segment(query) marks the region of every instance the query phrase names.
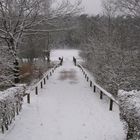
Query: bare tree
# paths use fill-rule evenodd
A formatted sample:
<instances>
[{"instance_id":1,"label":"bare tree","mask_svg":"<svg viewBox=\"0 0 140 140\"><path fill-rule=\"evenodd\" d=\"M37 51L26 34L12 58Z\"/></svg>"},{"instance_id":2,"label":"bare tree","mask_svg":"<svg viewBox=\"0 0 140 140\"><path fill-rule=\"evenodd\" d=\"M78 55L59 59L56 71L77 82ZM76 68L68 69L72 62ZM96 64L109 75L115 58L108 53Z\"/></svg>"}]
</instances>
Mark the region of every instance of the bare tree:
<instances>
[{"instance_id":1,"label":"bare tree","mask_svg":"<svg viewBox=\"0 0 140 140\"><path fill-rule=\"evenodd\" d=\"M11 53L14 59L14 64L18 65L17 58L17 49L22 38L24 36L28 33L35 34L33 33L37 34L39 32L49 32L48 30L44 29L45 30L36 29L36 26L44 24L53 24L53 20L65 15L70 15L75 14L78 10L79 2L75 5L70 4L67 0L60 4L56 6L52 7L51 8L52 1L50 0L0 0L0 38L6 42L9 50ZM18 83L20 79L16 77L14 82ZM58 31L57 27L54 29ZM18 71L18 69L15 70Z\"/></svg>"},{"instance_id":2,"label":"bare tree","mask_svg":"<svg viewBox=\"0 0 140 140\"><path fill-rule=\"evenodd\" d=\"M128 16L128 14L133 16L136 17L140 17L140 0L115 0L115 3L119 8L121 12L127 14Z\"/></svg>"}]
</instances>

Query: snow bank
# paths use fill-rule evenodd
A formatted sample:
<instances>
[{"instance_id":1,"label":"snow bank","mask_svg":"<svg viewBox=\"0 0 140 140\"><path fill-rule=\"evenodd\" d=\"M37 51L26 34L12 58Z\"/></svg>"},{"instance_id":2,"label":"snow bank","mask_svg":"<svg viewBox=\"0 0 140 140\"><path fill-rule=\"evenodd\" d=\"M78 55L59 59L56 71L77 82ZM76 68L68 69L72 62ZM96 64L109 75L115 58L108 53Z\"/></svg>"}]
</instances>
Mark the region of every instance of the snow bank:
<instances>
[{"instance_id":1,"label":"snow bank","mask_svg":"<svg viewBox=\"0 0 140 140\"><path fill-rule=\"evenodd\" d=\"M18 85L17 87L13 87L6 90L2 92L0 92L0 127L2 132L4 133L5 128L7 130L8 130L8 126L12 123L12 121L15 117L16 113L18 116L18 114L22 107L22 103L25 90L25 86L23 85Z\"/></svg>"},{"instance_id":2,"label":"snow bank","mask_svg":"<svg viewBox=\"0 0 140 140\"><path fill-rule=\"evenodd\" d=\"M127 134L128 140L131 139L136 139L134 140L140 139L140 91L134 91L128 92L121 90L120 89L118 96L119 96L120 108L120 113L121 117L127 124L128 131Z\"/></svg>"}]
</instances>

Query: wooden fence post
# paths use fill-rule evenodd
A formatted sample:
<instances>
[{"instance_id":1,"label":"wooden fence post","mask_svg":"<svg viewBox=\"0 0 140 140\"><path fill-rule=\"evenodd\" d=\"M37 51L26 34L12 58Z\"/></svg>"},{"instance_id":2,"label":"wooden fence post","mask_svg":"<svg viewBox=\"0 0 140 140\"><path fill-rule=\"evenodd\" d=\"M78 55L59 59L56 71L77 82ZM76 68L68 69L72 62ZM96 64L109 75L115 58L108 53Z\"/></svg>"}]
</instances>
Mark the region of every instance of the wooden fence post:
<instances>
[{"instance_id":1,"label":"wooden fence post","mask_svg":"<svg viewBox=\"0 0 140 140\"><path fill-rule=\"evenodd\" d=\"M89 77L87 75L87 83L89 81Z\"/></svg>"},{"instance_id":2,"label":"wooden fence post","mask_svg":"<svg viewBox=\"0 0 140 140\"><path fill-rule=\"evenodd\" d=\"M92 87L92 81L90 81L90 87Z\"/></svg>"},{"instance_id":3,"label":"wooden fence post","mask_svg":"<svg viewBox=\"0 0 140 140\"><path fill-rule=\"evenodd\" d=\"M93 89L95 93L96 91L96 86L94 84L94 88Z\"/></svg>"},{"instance_id":4,"label":"wooden fence post","mask_svg":"<svg viewBox=\"0 0 140 140\"><path fill-rule=\"evenodd\" d=\"M46 83L46 79L44 77L44 86Z\"/></svg>"},{"instance_id":5,"label":"wooden fence post","mask_svg":"<svg viewBox=\"0 0 140 140\"><path fill-rule=\"evenodd\" d=\"M30 104L30 94L28 92L27 97L27 103Z\"/></svg>"},{"instance_id":6,"label":"wooden fence post","mask_svg":"<svg viewBox=\"0 0 140 140\"><path fill-rule=\"evenodd\" d=\"M112 111L113 109L113 101L114 100L110 99L110 105L109 110Z\"/></svg>"},{"instance_id":7,"label":"wooden fence post","mask_svg":"<svg viewBox=\"0 0 140 140\"><path fill-rule=\"evenodd\" d=\"M48 81L49 77L49 76L47 75L46 77Z\"/></svg>"},{"instance_id":8,"label":"wooden fence post","mask_svg":"<svg viewBox=\"0 0 140 140\"><path fill-rule=\"evenodd\" d=\"M100 99L103 99L103 93L104 92L100 91Z\"/></svg>"},{"instance_id":9,"label":"wooden fence post","mask_svg":"<svg viewBox=\"0 0 140 140\"><path fill-rule=\"evenodd\" d=\"M54 73L54 69L53 68L52 73Z\"/></svg>"},{"instance_id":10,"label":"wooden fence post","mask_svg":"<svg viewBox=\"0 0 140 140\"><path fill-rule=\"evenodd\" d=\"M38 87L36 85L35 90L35 94L38 95Z\"/></svg>"},{"instance_id":11,"label":"wooden fence post","mask_svg":"<svg viewBox=\"0 0 140 140\"><path fill-rule=\"evenodd\" d=\"M3 135L4 133L4 126L2 124L1 128Z\"/></svg>"},{"instance_id":12,"label":"wooden fence post","mask_svg":"<svg viewBox=\"0 0 140 140\"><path fill-rule=\"evenodd\" d=\"M50 76L52 76L52 73L50 71Z\"/></svg>"},{"instance_id":13,"label":"wooden fence post","mask_svg":"<svg viewBox=\"0 0 140 140\"><path fill-rule=\"evenodd\" d=\"M40 84L41 88L43 88L43 85L42 80Z\"/></svg>"},{"instance_id":14,"label":"wooden fence post","mask_svg":"<svg viewBox=\"0 0 140 140\"><path fill-rule=\"evenodd\" d=\"M10 129L8 128L8 124L9 123L5 122L5 126L6 130Z\"/></svg>"}]
</instances>

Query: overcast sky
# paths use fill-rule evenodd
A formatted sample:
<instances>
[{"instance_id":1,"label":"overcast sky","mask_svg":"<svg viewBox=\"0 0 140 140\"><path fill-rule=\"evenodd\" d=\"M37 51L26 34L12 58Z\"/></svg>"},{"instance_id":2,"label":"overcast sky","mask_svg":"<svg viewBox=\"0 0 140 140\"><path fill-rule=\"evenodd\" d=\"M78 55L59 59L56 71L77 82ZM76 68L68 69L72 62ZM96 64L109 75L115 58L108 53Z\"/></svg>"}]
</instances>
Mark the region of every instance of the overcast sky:
<instances>
[{"instance_id":1,"label":"overcast sky","mask_svg":"<svg viewBox=\"0 0 140 140\"><path fill-rule=\"evenodd\" d=\"M100 13L101 13L101 8L102 10L101 5L101 1L103 0L82 0L82 6L83 6L85 11L83 12L86 13L87 13L91 15L93 14L96 15ZM68 0L72 3L73 3L77 0ZM58 2L62 2L62 0L57 0Z\"/></svg>"},{"instance_id":2,"label":"overcast sky","mask_svg":"<svg viewBox=\"0 0 140 140\"><path fill-rule=\"evenodd\" d=\"M101 5L101 1L103 0L82 0L82 6L84 7L85 13L87 13L91 15L94 14L95 15L101 13L102 10ZM73 3L73 2L77 0L68 0Z\"/></svg>"},{"instance_id":3,"label":"overcast sky","mask_svg":"<svg viewBox=\"0 0 140 140\"><path fill-rule=\"evenodd\" d=\"M85 8L85 12L89 14L97 14L101 13L101 8L102 10L101 5L101 0L82 0L82 4ZM74 0L72 0L72 1L73 1Z\"/></svg>"}]
</instances>

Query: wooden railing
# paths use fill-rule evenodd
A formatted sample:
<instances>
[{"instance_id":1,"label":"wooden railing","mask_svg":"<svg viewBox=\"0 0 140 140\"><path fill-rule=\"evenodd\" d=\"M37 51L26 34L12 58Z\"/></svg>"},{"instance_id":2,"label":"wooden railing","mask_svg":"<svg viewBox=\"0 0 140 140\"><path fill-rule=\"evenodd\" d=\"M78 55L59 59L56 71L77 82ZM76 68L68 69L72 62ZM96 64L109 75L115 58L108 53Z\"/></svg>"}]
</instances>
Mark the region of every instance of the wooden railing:
<instances>
[{"instance_id":1,"label":"wooden railing","mask_svg":"<svg viewBox=\"0 0 140 140\"><path fill-rule=\"evenodd\" d=\"M73 57L73 61L75 66L78 66L81 70L87 82L89 82L90 87L93 88L93 92L96 93L97 89L99 90L100 94L100 99L102 100L103 99L103 95L107 96L108 97L110 101L109 106L109 110L112 111L113 109L113 103L117 104L119 107L119 103L117 99L111 94L105 90L100 86L92 80L90 80L90 78L86 71L83 67L83 66L78 63L77 62L75 57Z\"/></svg>"},{"instance_id":2,"label":"wooden railing","mask_svg":"<svg viewBox=\"0 0 140 140\"><path fill-rule=\"evenodd\" d=\"M34 89L36 95L40 94L39 93L39 89L42 89L45 84L46 84L46 79L47 81L54 72L55 72L56 68L57 68L63 64L63 58L61 58L60 61L60 63L54 66L54 67L44 74L42 79L29 89L27 90L25 90L25 85L21 87L14 87L14 89L11 88L11 90L9 89L5 91L8 94L3 94L4 97L2 99L0 96L0 128L2 133L9 129L9 125L11 124L14 119L15 121L15 116L18 115L22 108L22 105L23 97L27 97L27 103L29 103L30 105L31 99L31 93Z\"/></svg>"},{"instance_id":3,"label":"wooden railing","mask_svg":"<svg viewBox=\"0 0 140 140\"><path fill-rule=\"evenodd\" d=\"M46 85L46 80L49 80L50 76L53 76L51 75L55 72L56 68L59 68L57 67L62 66L63 62L63 58L60 57L60 59L59 57L60 63L56 65L51 69L43 75L43 76L40 80L39 82L38 82L30 88L31 89L26 90L25 95L27 98L27 103L29 103L30 105L31 99L31 92L34 91L36 96L37 95L39 94L39 89L41 89L45 86L43 85Z\"/></svg>"}]
</instances>

